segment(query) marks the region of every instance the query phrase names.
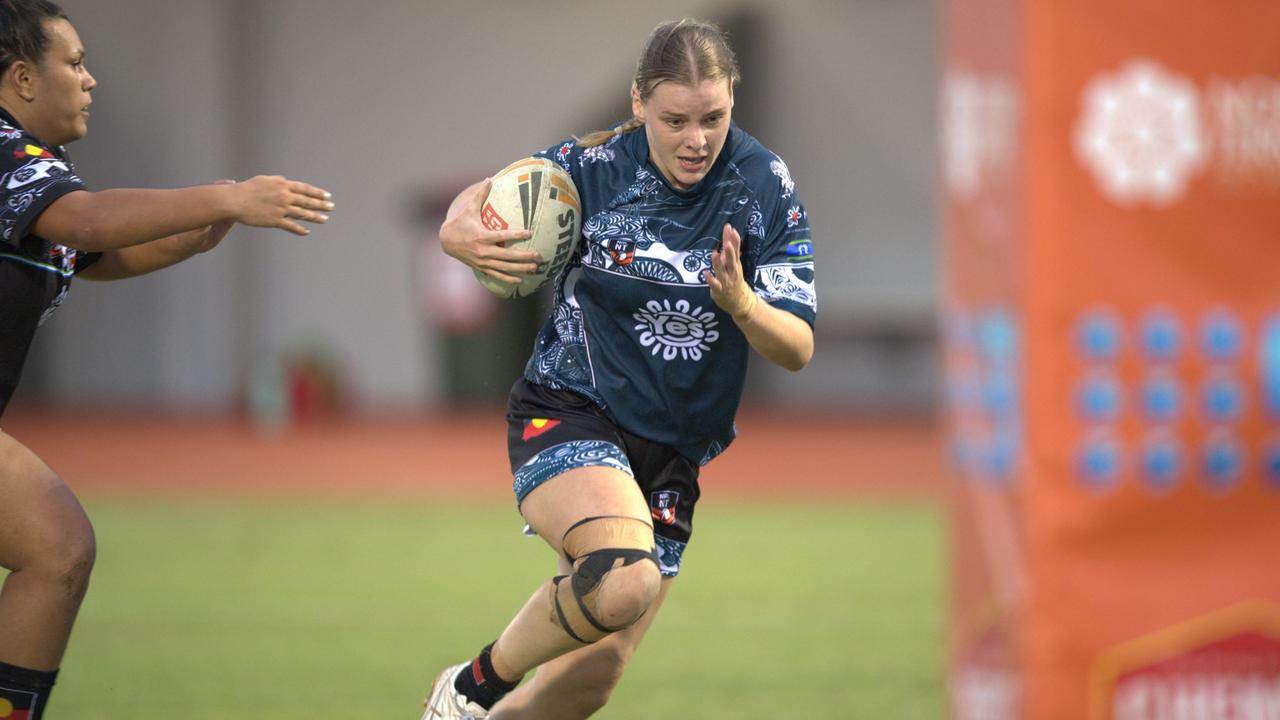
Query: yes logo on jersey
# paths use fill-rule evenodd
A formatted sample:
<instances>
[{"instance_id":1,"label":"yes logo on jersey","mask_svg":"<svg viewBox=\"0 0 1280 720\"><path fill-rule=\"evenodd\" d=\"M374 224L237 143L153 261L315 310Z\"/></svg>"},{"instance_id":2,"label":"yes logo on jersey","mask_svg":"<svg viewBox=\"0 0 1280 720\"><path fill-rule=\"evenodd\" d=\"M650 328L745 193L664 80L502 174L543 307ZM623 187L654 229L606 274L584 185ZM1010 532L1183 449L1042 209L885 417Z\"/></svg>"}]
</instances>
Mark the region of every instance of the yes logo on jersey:
<instances>
[{"instance_id":1,"label":"yes logo on jersey","mask_svg":"<svg viewBox=\"0 0 1280 720\"><path fill-rule=\"evenodd\" d=\"M632 327L638 332L640 345L649 349L652 355L671 361L678 358L700 362L720 336L716 314L699 306L694 308L686 299L679 299L674 304L668 299L649 301L644 308L633 314L636 324Z\"/></svg>"}]
</instances>

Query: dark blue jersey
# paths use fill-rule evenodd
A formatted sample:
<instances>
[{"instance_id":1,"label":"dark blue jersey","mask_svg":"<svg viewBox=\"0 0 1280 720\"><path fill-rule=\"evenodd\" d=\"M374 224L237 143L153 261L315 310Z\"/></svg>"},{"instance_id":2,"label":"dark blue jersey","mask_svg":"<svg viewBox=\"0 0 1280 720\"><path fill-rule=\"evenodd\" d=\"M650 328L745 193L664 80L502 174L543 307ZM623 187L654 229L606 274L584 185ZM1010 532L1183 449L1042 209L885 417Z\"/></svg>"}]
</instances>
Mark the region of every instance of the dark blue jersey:
<instances>
[{"instance_id":1,"label":"dark blue jersey","mask_svg":"<svg viewBox=\"0 0 1280 720\"><path fill-rule=\"evenodd\" d=\"M688 191L673 188L650 161L645 131L639 129L592 148L580 148L571 140L538 154L555 160L570 172L581 196L584 222L581 243L557 281L553 311L540 333L524 376L534 383L581 393L601 406L619 426L636 435L672 446L703 465L725 449L735 436L733 420L741 398L750 346L732 318L715 305L703 276L727 222L742 236L744 275L764 301L814 324L816 312L813 248L808 219L785 163L748 134L732 125L723 150L707 176Z\"/></svg>"},{"instance_id":2,"label":"dark blue jersey","mask_svg":"<svg viewBox=\"0 0 1280 720\"><path fill-rule=\"evenodd\" d=\"M50 148L27 133L6 113L0 110L0 414L4 410L16 386L36 329L64 299L74 274L91 265L100 255L96 253L84 253L43 239L31 233L33 222L50 204L67 193L85 188L62 147Z\"/></svg>"}]
</instances>

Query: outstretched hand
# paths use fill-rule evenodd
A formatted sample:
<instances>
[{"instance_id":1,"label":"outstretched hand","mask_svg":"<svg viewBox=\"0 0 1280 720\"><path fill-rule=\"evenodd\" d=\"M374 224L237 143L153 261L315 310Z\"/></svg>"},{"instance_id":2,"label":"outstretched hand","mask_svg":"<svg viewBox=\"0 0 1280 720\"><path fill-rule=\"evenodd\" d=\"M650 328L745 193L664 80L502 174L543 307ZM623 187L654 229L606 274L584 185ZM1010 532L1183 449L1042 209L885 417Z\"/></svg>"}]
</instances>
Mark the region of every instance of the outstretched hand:
<instances>
[{"instance_id":1,"label":"outstretched hand","mask_svg":"<svg viewBox=\"0 0 1280 720\"><path fill-rule=\"evenodd\" d=\"M326 213L334 209L330 193L318 187L278 176L257 176L235 185L236 201L235 220L243 224L257 227L282 229L297 235L308 235L311 231L299 221L320 224L327 222L329 217Z\"/></svg>"},{"instance_id":2,"label":"outstretched hand","mask_svg":"<svg viewBox=\"0 0 1280 720\"><path fill-rule=\"evenodd\" d=\"M731 225L725 224L721 242L711 254L712 267L703 276L708 285L712 299L720 308L731 315L735 320L742 321L748 318L759 298L745 279L741 259L741 236Z\"/></svg>"},{"instance_id":3,"label":"outstretched hand","mask_svg":"<svg viewBox=\"0 0 1280 720\"><path fill-rule=\"evenodd\" d=\"M516 273L534 273L542 259L536 252L508 249L505 243L528 239L531 234L526 230L493 230L485 226L482 220L482 210L492 185L492 179L487 179L463 191L456 199L439 231L441 246L445 253L489 277L507 284L517 284L523 280Z\"/></svg>"}]
</instances>

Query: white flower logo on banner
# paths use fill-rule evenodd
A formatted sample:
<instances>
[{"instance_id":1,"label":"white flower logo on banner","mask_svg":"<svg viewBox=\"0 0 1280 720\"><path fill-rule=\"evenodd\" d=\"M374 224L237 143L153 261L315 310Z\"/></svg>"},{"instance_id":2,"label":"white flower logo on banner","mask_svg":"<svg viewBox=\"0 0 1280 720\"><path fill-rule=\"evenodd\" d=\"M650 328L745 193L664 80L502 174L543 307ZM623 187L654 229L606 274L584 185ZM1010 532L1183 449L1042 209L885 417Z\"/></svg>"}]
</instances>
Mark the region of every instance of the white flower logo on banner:
<instances>
[{"instance_id":1,"label":"white flower logo on banner","mask_svg":"<svg viewBox=\"0 0 1280 720\"><path fill-rule=\"evenodd\" d=\"M1155 205L1169 205L1180 198L1193 174L1205 163L1208 154L1201 127L1198 93L1190 81L1167 71L1151 60L1135 59L1113 73L1097 77L1085 88L1083 115L1076 129L1075 148L1077 155L1093 174L1105 196L1120 204L1131 204L1145 200Z\"/></svg>"}]
</instances>

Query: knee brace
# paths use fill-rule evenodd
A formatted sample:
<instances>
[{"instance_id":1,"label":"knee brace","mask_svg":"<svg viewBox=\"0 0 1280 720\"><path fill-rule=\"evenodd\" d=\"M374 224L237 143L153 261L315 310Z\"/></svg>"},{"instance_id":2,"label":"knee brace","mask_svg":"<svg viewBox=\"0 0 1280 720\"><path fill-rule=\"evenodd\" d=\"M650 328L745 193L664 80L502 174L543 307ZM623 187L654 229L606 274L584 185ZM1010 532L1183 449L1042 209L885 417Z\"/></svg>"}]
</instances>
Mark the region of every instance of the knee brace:
<instances>
[{"instance_id":1,"label":"knee brace","mask_svg":"<svg viewBox=\"0 0 1280 720\"><path fill-rule=\"evenodd\" d=\"M625 629L643 616L643 610L619 626L609 627L600 620L600 596L606 580L612 572L647 560L658 568L652 528L644 519L621 516L598 516L584 519L567 530L562 541L565 556L575 566L572 575L554 577L550 591L556 620L569 636L584 644L593 643L612 633Z\"/></svg>"}]
</instances>

